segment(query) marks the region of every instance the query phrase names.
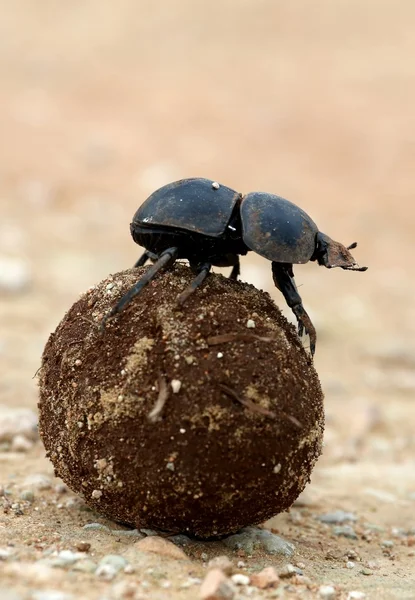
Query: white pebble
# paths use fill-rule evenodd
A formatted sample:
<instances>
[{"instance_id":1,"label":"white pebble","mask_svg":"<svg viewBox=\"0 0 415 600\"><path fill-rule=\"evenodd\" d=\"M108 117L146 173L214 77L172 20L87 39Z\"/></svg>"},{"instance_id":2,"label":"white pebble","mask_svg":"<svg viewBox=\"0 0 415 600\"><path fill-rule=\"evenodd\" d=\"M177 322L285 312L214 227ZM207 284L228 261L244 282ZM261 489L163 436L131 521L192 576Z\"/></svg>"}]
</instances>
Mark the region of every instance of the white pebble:
<instances>
[{"instance_id":1,"label":"white pebble","mask_svg":"<svg viewBox=\"0 0 415 600\"><path fill-rule=\"evenodd\" d=\"M352 561L347 561L346 566L346 568L351 569L353 569L355 567L355 563Z\"/></svg>"},{"instance_id":2,"label":"white pebble","mask_svg":"<svg viewBox=\"0 0 415 600\"><path fill-rule=\"evenodd\" d=\"M237 585L248 585L250 581L250 578L246 575L238 573L231 576L231 578L232 582Z\"/></svg>"},{"instance_id":3,"label":"white pebble","mask_svg":"<svg viewBox=\"0 0 415 600\"><path fill-rule=\"evenodd\" d=\"M273 469L273 471L276 475L277 474L281 471L282 466L279 462L279 464L275 465Z\"/></svg>"},{"instance_id":4,"label":"white pebble","mask_svg":"<svg viewBox=\"0 0 415 600\"><path fill-rule=\"evenodd\" d=\"M11 446L12 451L21 452L26 452L30 450L33 446L33 442L29 440L23 435L17 435L13 437L13 438Z\"/></svg>"},{"instance_id":5,"label":"white pebble","mask_svg":"<svg viewBox=\"0 0 415 600\"><path fill-rule=\"evenodd\" d=\"M31 274L28 266L25 261L19 258L2 256L0 259L0 292L16 293L22 291L28 287L31 282Z\"/></svg>"},{"instance_id":6,"label":"white pebble","mask_svg":"<svg viewBox=\"0 0 415 600\"><path fill-rule=\"evenodd\" d=\"M186 433L186 429L182 428L179 429L179 430L181 434L182 434Z\"/></svg>"},{"instance_id":7,"label":"white pebble","mask_svg":"<svg viewBox=\"0 0 415 600\"><path fill-rule=\"evenodd\" d=\"M98 490L93 490L92 495L91 493L92 498L97 499L101 498L102 494L102 491Z\"/></svg>"},{"instance_id":8,"label":"white pebble","mask_svg":"<svg viewBox=\"0 0 415 600\"><path fill-rule=\"evenodd\" d=\"M255 321L251 319L248 319L246 324L247 328L255 328Z\"/></svg>"},{"instance_id":9,"label":"white pebble","mask_svg":"<svg viewBox=\"0 0 415 600\"><path fill-rule=\"evenodd\" d=\"M174 379L171 382L172 391L176 394L177 393L180 391L182 384L182 383L180 380Z\"/></svg>"},{"instance_id":10,"label":"white pebble","mask_svg":"<svg viewBox=\"0 0 415 600\"><path fill-rule=\"evenodd\" d=\"M319 593L320 597L324 600L333 600L336 596L336 591L334 587L329 585L321 585L319 589Z\"/></svg>"},{"instance_id":11,"label":"white pebble","mask_svg":"<svg viewBox=\"0 0 415 600\"><path fill-rule=\"evenodd\" d=\"M364 592L360 591L352 591L348 593L347 600L363 600L366 596L366 594Z\"/></svg>"},{"instance_id":12,"label":"white pebble","mask_svg":"<svg viewBox=\"0 0 415 600\"><path fill-rule=\"evenodd\" d=\"M215 182L212 183L212 188L216 190L220 188L220 187L219 183L215 181Z\"/></svg>"},{"instance_id":13,"label":"white pebble","mask_svg":"<svg viewBox=\"0 0 415 600\"><path fill-rule=\"evenodd\" d=\"M223 357L223 353L222 352L218 352L217 354L217 358L219 358L219 359Z\"/></svg>"}]
</instances>

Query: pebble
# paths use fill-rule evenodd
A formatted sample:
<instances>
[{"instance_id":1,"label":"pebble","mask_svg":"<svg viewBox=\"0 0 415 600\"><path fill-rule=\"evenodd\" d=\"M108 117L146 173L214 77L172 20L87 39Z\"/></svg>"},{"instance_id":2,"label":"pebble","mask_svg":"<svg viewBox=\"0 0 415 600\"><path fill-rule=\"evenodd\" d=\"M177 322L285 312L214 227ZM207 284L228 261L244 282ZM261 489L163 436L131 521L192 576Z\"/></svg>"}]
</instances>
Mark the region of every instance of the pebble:
<instances>
[{"instance_id":1,"label":"pebble","mask_svg":"<svg viewBox=\"0 0 415 600\"><path fill-rule=\"evenodd\" d=\"M212 569L207 574L200 587L199 596L201 600L232 600L235 595L235 589L233 585L226 576L220 569Z\"/></svg>"},{"instance_id":2,"label":"pebble","mask_svg":"<svg viewBox=\"0 0 415 600\"><path fill-rule=\"evenodd\" d=\"M40 491L50 489L52 486L52 479L44 474L32 474L25 478L24 485Z\"/></svg>"},{"instance_id":3,"label":"pebble","mask_svg":"<svg viewBox=\"0 0 415 600\"><path fill-rule=\"evenodd\" d=\"M11 550L7 548L0 548L0 561L4 561L8 559L11 554Z\"/></svg>"},{"instance_id":4,"label":"pebble","mask_svg":"<svg viewBox=\"0 0 415 600\"><path fill-rule=\"evenodd\" d=\"M24 291L31 285L32 275L28 265L24 260L17 257L0 256L0 292L13 293L18 293Z\"/></svg>"},{"instance_id":5,"label":"pebble","mask_svg":"<svg viewBox=\"0 0 415 600\"><path fill-rule=\"evenodd\" d=\"M117 529L115 530L110 530L111 534L115 536L138 538L139 539L143 538L145 536L137 529L123 530L119 530Z\"/></svg>"},{"instance_id":6,"label":"pebble","mask_svg":"<svg viewBox=\"0 0 415 600\"><path fill-rule=\"evenodd\" d=\"M154 553L176 560L189 560L187 556L182 549L177 547L175 544L168 540L157 536L150 536L142 539L135 543L134 545L137 550Z\"/></svg>"},{"instance_id":7,"label":"pebble","mask_svg":"<svg viewBox=\"0 0 415 600\"><path fill-rule=\"evenodd\" d=\"M251 319L248 319L246 324L247 328L255 328L255 321Z\"/></svg>"},{"instance_id":8,"label":"pebble","mask_svg":"<svg viewBox=\"0 0 415 600\"><path fill-rule=\"evenodd\" d=\"M385 548L390 548L394 547L394 542L391 540L384 540L381 542L381 546Z\"/></svg>"},{"instance_id":9,"label":"pebble","mask_svg":"<svg viewBox=\"0 0 415 600\"><path fill-rule=\"evenodd\" d=\"M32 592L31 596L31 600L73 600L74 598L73 594L69 594L56 590L41 590Z\"/></svg>"},{"instance_id":10,"label":"pebble","mask_svg":"<svg viewBox=\"0 0 415 600\"><path fill-rule=\"evenodd\" d=\"M73 570L76 571L87 573L95 573L97 568L97 564L91 559L86 558L76 562L73 567Z\"/></svg>"},{"instance_id":11,"label":"pebble","mask_svg":"<svg viewBox=\"0 0 415 600\"><path fill-rule=\"evenodd\" d=\"M96 570L95 573L96 576L105 580L112 580L116 576L119 571L123 569L127 566L128 562L125 558L119 555L105 555L100 561Z\"/></svg>"},{"instance_id":12,"label":"pebble","mask_svg":"<svg viewBox=\"0 0 415 600\"><path fill-rule=\"evenodd\" d=\"M250 581L250 577L246 575L239 573L232 575L231 578L232 582L236 585L240 585L244 586L249 585Z\"/></svg>"},{"instance_id":13,"label":"pebble","mask_svg":"<svg viewBox=\"0 0 415 600\"><path fill-rule=\"evenodd\" d=\"M359 538L358 537L354 530L351 526L346 525L344 526L338 526L333 528L333 533L337 536L345 537L349 539L353 539L357 540Z\"/></svg>"},{"instance_id":14,"label":"pebble","mask_svg":"<svg viewBox=\"0 0 415 600\"><path fill-rule=\"evenodd\" d=\"M336 597L336 591L334 587L329 585L323 585L319 587L319 596L324 600L334 600Z\"/></svg>"},{"instance_id":15,"label":"pebble","mask_svg":"<svg viewBox=\"0 0 415 600\"><path fill-rule=\"evenodd\" d=\"M254 527L248 527L243 529L238 533L230 536L224 539L223 543L233 550L243 550L248 554L252 554L255 548L260 548L268 554L278 554L286 557L290 557L294 554L295 546L267 530L261 529Z\"/></svg>"},{"instance_id":16,"label":"pebble","mask_svg":"<svg viewBox=\"0 0 415 600\"><path fill-rule=\"evenodd\" d=\"M89 531L100 531L111 532L110 528L100 523L90 523L83 526L83 529Z\"/></svg>"},{"instance_id":17,"label":"pebble","mask_svg":"<svg viewBox=\"0 0 415 600\"><path fill-rule=\"evenodd\" d=\"M49 558L39 559L38 563L46 565L51 567L58 568L64 568L72 565L80 559L83 558L83 554L79 553L75 553L70 550L62 550L57 553L57 556L53 556Z\"/></svg>"},{"instance_id":18,"label":"pebble","mask_svg":"<svg viewBox=\"0 0 415 600\"><path fill-rule=\"evenodd\" d=\"M324 523L333 524L341 524L348 521L357 521L357 517L353 513L345 512L341 510L338 510L333 512L324 514L317 517L318 520Z\"/></svg>"},{"instance_id":19,"label":"pebble","mask_svg":"<svg viewBox=\"0 0 415 600\"><path fill-rule=\"evenodd\" d=\"M173 393L175 394L179 392L181 388L182 384L183 383L179 380L174 379L171 381L171 385Z\"/></svg>"},{"instance_id":20,"label":"pebble","mask_svg":"<svg viewBox=\"0 0 415 600\"><path fill-rule=\"evenodd\" d=\"M373 571L372 570L367 568L363 568L360 572L362 574L366 576L370 576L373 575Z\"/></svg>"},{"instance_id":21,"label":"pebble","mask_svg":"<svg viewBox=\"0 0 415 600\"><path fill-rule=\"evenodd\" d=\"M77 543L77 550L80 552L87 552L90 550L91 546L91 544L87 542L83 541Z\"/></svg>"},{"instance_id":22,"label":"pebble","mask_svg":"<svg viewBox=\"0 0 415 600\"><path fill-rule=\"evenodd\" d=\"M366 594L364 592L360 591L350 591L347 597L347 600L363 600L366 596Z\"/></svg>"},{"instance_id":23,"label":"pebble","mask_svg":"<svg viewBox=\"0 0 415 600\"><path fill-rule=\"evenodd\" d=\"M11 450L15 452L26 452L32 449L34 444L31 440L27 439L25 435L18 434L13 437L11 444Z\"/></svg>"},{"instance_id":24,"label":"pebble","mask_svg":"<svg viewBox=\"0 0 415 600\"><path fill-rule=\"evenodd\" d=\"M297 567L291 564L286 564L279 572L278 574L280 578L290 578L296 575L301 575L303 574L301 570Z\"/></svg>"},{"instance_id":25,"label":"pebble","mask_svg":"<svg viewBox=\"0 0 415 600\"><path fill-rule=\"evenodd\" d=\"M351 569L353 569L355 567L355 563L352 561L347 561L346 564L346 568Z\"/></svg>"},{"instance_id":26,"label":"pebble","mask_svg":"<svg viewBox=\"0 0 415 600\"><path fill-rule=\"evenodd\" d=\"M266 567L261 571L252 575L251 578L251 584L256 587L261 589L265 589L273 587L277 585L279 581L279 577L274 567Z\"/></svg>"},{"instance_id":27,"label":"pebble","mask_svg":"<svg viewBox=\"0 0 415 600\"><path fill-rule=\"evenodd\" d=\"M21 500L26 501L31 503L34 501L35 497L34 492L31 490L23 490L20 494L20 496L19 496Z\"/></svg>"},{"instance_id":28,"label":"pebble","mask_svg":"<svg viewBox=\"0 0 415 600\"><path fill-rule=\"evenodd\" d=\"M232 561L225 555L222 555L215 557L209 561L207 566L209 570L212 569L219 569L227 575L231 575L234 567Z\"/></svg>"},{"instance_id":29,"label":"pebble","mask_svg":"<svg viewBox=\"0 0 415 600\"><path fill-rule=\"evenodd\" d=\"M12 442L16 436L24 436L26 440L35 441L38 439L37 425L38 419L36 413L30 409L22 408L14 408L0 405L0 443L7 442Z\"/></svg>"}]
</instances>

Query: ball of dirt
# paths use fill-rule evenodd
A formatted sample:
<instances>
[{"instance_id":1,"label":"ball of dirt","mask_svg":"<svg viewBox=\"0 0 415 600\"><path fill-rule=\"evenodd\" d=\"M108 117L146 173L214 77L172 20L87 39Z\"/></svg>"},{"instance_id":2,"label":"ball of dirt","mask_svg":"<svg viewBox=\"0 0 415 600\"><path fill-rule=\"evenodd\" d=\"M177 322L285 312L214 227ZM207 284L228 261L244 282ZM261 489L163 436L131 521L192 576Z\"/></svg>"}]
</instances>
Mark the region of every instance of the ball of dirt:
<instances>
[{"instance_id":1,"label":"ball of dirt","mask_svg":"<svg viewBox=\"0 0 415 600\"><path fill-rule=\"evenodd\" d=\"M317 374L294 329L281 314L267 294L250 285L212 274L179 311L175 298L194 278L189 268L179 264L172 270L161 274L118 316L108 322L103 334L98 327L103 316L136 281L146 268L133 269L113 275L85 293L71 308L45 346L40 377L40 434L57 473L72 490L83 495L86 503L108 517L141 528L145 527L206 537L228 534L246 526L259 523L290 507L305 486L321 450L324 419L322 393Z\"/></svg>"}]
</instances>

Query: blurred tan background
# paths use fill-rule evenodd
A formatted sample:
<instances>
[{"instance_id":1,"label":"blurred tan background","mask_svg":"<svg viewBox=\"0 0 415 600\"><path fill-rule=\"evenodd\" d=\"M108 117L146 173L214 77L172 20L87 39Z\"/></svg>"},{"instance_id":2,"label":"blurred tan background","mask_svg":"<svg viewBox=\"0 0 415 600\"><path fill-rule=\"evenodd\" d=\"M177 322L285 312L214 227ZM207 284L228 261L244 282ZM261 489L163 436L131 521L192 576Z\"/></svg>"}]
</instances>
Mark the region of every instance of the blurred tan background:
<instances>
[{"instance_id":1,"label":"blurred tan background","mask_svg":"<svg viewBox=\"0 0 415 600\"><path fill-rule=\"evenodd\" d=\"M405 502L415 483L401 466L414 466L415 322L413 259L415 172L415 4L408 0L327 0L286 2L274 0L178 0L160 3L144 0L93 1L0 1L0 253L3 282L0 292L0 403L35 408L37 393L34 375L47 336L80 293L109 274L133 265L140 251L129 236L129 222L138 205L156 188L175 179L194 176L209 177L240 191L269 191L286 197L302 206L326 233L343 243L360 242L354 256L371 268L365 273L332 272L310 264L296 268L296 281L318 331L316 363L326 394L328 420L325 455L316 472L317 483L348 493L353 485L364 485L372 476L379 487L379 464L386 468L380 487L401 492ZM281 296L273 288L269 262L252 255L243 260L242 277L270 292L288 317L292 318ZM335 467L359 460L359 469ZM332 480L335 469L341 480Z\"/></svg>"}]
</instances>

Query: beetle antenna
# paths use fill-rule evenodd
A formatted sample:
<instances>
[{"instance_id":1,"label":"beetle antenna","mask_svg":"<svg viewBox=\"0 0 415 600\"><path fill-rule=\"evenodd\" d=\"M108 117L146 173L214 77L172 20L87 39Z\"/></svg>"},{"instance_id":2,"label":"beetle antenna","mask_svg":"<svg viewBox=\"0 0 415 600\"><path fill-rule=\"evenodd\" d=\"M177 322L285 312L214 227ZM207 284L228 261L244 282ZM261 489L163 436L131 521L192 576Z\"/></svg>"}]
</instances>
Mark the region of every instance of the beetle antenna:
<instances>
[{"instance_id":1,"label":"beetle antenna","mask_svg":"<svg viewBox=\"0 0 415 600\"><path fill-rule=\"evenodd\" d=\"M353 242L353 243L348 246L347 245L347 250L349 250L353 249L357 247L357 242Z\"/></svg>"}]
</instances>

